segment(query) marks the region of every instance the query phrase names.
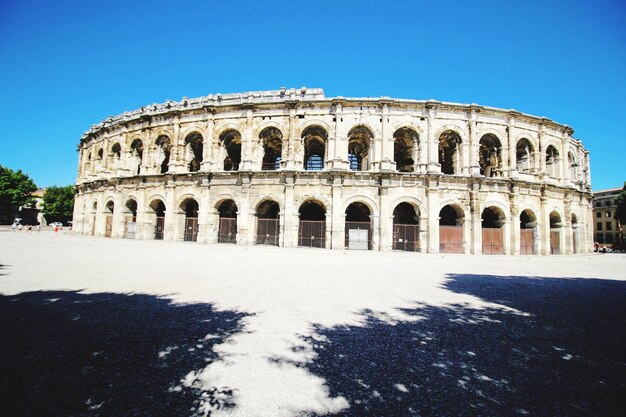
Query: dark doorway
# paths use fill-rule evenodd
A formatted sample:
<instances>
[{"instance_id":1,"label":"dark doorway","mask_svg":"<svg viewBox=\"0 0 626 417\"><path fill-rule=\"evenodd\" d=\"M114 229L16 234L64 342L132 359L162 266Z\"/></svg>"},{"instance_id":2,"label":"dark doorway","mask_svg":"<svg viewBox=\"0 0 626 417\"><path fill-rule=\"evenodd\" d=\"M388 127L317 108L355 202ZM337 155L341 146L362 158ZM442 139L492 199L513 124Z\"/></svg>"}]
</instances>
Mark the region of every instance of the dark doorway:
<instances>
[{"instance_id":1,"label":"dark doorway","mask_svg":"<svg viewBox=\"0 0 626 417\"><path fill-rule=\"evenodd\" d=\"M196 242L198 234L198 204L194 199L189 199L184 201L181 207L185 212L185 222L184 237L184 241L191 241Z\"/></svg>"},{"instance_id":2,"label":"dark doorway","mask_svg":"<svg viewBox=\"0 0 626 417\"><path fill-rule=\"evenodd\" d=\"M463 239L464 239L462 223L462 217L460 209L454 207L450 205L446 205L441 210L439 216L439 231L440 253L464 253Z\"/></svg>"},{"instance_id":3,"label":"dark doorway","mask_svg":"<svg viewBox=\"0 0 626 417\"><path fill-rule=\"evenodd\" d=\"M488 207L483 210L481 217L482 221L482 254L495 254L504 255L504 236L503 231L504 215L497 207Z\"/></svg>"},{"instance_id":4,"label":"dark doorway","mask_svg":"<svg viewBox=\"0 0 626 417\"><path fill-rule=\"evenodd\" d=\"M414 207L410 204L405 202L400 204L394 209L393 216L393 250L412 251L419 251L419 218Z\"/></svg>"},{"instance_id":5,"label":"dark doorway","mask_svg":"<svg viewBox=\"0 0 626 417\"><path fill-rule=\"evenodd\" d=\"M345 248L349 249L370 250L372 249L372 232L369 208L365 204L358 202L349 205L346 210L345 231Z\"/></svg>"},{"instance_id":6,"label":"dark doorway","mask_svg":"<svg viewBox=\"0 0 626 417\"><path fill-rule=\"evenodd\" d=\"M256 243L258 244L279 246L279 241L280 230L279 227L279 207L277 202L267 200L260 204L257 209L257 224Z\"/></svg>"},{"instance_id":7,"label":"dark doorway","mask_svg":"<svg viewBox=\"0 0 626 417\"><path fill-rule=\"evenodd\" d=\"M224 200L218 207L219 217L218 242L221 243L237 244L237 206L233 200Z\"/></svg>"},{"instance_id":8,"label":"dark doorway","mask_svg":"<svg viewBox=\"0 0 626 417\"><path fill-rule=\"evenodd\" d=\"M299 223L299 228L298 245L301 246L308 247L325 248L326 226L326 210L321 204L315 201L307 201L300 206L299 213L300 220Z\"/></svg>"},{"instance_id":9,"label":"dark doorway","mask_svg":"<svg viewBox=\"0 0 626 417\"><path fill-rule=\"evenodd\" d=\"M531 255L536 254L535 249L535 239L536 223L536 219L533 212L529 210L524 210L520 215L520 255Z\"/></svg>"}]
</instances>

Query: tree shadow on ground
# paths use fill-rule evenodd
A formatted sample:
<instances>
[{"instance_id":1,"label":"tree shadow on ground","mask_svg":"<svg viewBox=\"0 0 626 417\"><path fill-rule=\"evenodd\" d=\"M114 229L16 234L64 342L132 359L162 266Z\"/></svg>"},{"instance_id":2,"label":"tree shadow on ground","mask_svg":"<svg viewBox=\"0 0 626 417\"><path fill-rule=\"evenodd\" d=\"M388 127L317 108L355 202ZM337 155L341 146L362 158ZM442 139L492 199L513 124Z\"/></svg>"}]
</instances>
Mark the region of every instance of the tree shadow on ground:
<instances>
[{"instance_id":1,"label":"tree shadow on ground","mask_svg":"<svg viewBox=\"0 0 626 417\"><path fill-rule=\"evenodd\" d=\"M379 319L366 310L366 325L317 329L317 336L308 339L318 356L307 368L327 381L331 396L344 396L351 406L340 415L351 416L502 416L523 415L546 416L626 416L626 282L594 279L573 279L462 275L451 275L445 287L453 292L473 295L483 300L514 308L525 314L495 308L479 309L458 305L447 308L428 306L403 311L417 319L390 323Z\"/></svg>"},{"instance_id":2,"label":"tree shadow on ground","mask_svg":"<svg viewBox=\"0 0 626 417\"><path fill-rule=\"evenodd\" d=\"M70 291L40 291L0 297L0 407L3 416L186 416L194 414L201 399L218 407L230 407L228 390L217 393L182 386L181 381L189 372L202 369L218 357L212 348L240 330L243 313L228 311L215 311L210 304L173 304L170 300L149 295L130 295L109 293L87 294Z\"/></svg>"}]
</instances>

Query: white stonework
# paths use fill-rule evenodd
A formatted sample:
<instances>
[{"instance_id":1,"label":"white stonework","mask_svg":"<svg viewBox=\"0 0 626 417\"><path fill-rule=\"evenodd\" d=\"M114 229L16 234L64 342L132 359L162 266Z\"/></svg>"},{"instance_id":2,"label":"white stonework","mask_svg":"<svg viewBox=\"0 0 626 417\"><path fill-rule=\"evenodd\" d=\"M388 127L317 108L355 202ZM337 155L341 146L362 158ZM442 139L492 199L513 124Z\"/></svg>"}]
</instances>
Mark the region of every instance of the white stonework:
<instances>
[{"instance_id":1,"label":"white stonework","mask_svg":"<svg viewBox=\"0 0 626 417\"><path fill-rule=\"evenodd\" d=\"M322 90L305 88L218 95L152 105L105 120L87 131L80 140L76 203L74 211L74 233L122 238L236 242L240 245L273 244L286 247L321 246L331 249L363 247L375 250L399 249L435 253L442 251L515 254L586 253L592 250L591 192L588 153L569 127L548 119L497 108L441 102L382 98L326 98ZM365 229L348 234L347 229Z\"/></svg>"}]
</instances>

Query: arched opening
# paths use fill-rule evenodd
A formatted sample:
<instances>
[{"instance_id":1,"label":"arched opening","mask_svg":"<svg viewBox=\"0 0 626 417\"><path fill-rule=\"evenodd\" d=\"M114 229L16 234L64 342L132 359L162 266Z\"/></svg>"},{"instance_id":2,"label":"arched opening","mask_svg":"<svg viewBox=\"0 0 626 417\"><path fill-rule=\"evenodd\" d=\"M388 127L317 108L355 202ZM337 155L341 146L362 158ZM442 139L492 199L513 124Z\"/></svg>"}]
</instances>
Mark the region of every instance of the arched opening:
<instances>
[{"instance_id":1,"label":"arched opening","mask_svg":"<svg viewBox=\"0 0 626 417\"><path fill-rule=\"evenodd\" d=\"M98 151L97 156L99 163L100 161L100 164L103 159L104 153L104 151L101 147Z\"/></svg>"},{"instance_id":2,"label":"arched opening","mask_svg":"<svg viewBox=\"0 0 626 417\"><path fill-rule=\"evenodd\" d=\"M186 137L185 141L187 153L186 160L189 161L188 166L188 170L191 172L196 172L200 170L200 167L203 160L203 138L201 134L196 132L193 132Z\"/></svg>"},{"instance_id":3,"label":"arched opening","mask_svg":"<svg viewBox=\"0 0 626 417\"><path fill-rule=\"evenodd\" d=\"M357 126L352 128L348 134L348 159L351 171L366 171L369 167L369 155L370 147L373 137L372 133L366 126Z\"/></svg>"},{"instance_id":4,"label":"arched opening","mask_svg":"<svg viewBox=\"0 0 626 417\"><path fill-rule=\"evenodd\" d=\"M345 225L345 247L349 249L366 250L372 249L372 235L370 214L371 214L369 209L364 203L356 202L349 205L346 210Z\"/></svg>"},{"instance_id":5,"label":"arched opening","mask_svg":"<svg viewBox=\"0 0 626 417\"><path fill-rule=\"evenodd\" d=\"M314 200L310 200L303 203L299 209L299 225L298 246L323 248L325 247L326 229L326 210L322 204Z\"/></svg>"},{"instance_id":6,"label":"arched opening","mask_svg":"<svg viewBox=\"0 0 626 417\"><path fill-rule=\"evenodd\" d=\"M219 219L218 242L223 243L228 243L237 244L237 213L238 209L236 203L232 200L224 200L218 207Z\"/></svg>"},{"instance_id":7,"label":"arched opening","mask_svg":"<svg viewBox=\"0 0 626 417\"><path fill-rule=\"evenodd\" d=\"M242 148L241 135L237 130L230 129L223 132L220 136L220 142L224 148L227 155L223 162L223 167L224 171L238 171L241 161L241 152Z\"/></svg>"},{"instance_id":8,"label":"arched opening","mask_svg":"<svg viewBox=\"0 0 626 417\"><path fill-rule=\"evenodd\" d=\"M571 223L572 237L572 253L577 254L575 253L579 253L578 240L578 236L579 226L577 216L573 213L572 212L570 219Z\"/></svg>"},{"instance_id":9,"label":"arched opening","mask_svg":"<svg viewBox=\"0 0 626 417\"><path fill-rule=\"evenodd\" d=\"M154 240L164 240L165 216L165 205L163 201L159 199L155 199L149 205L152 210L155 217L154 225Z\"/></svg>"},{"instance_id":10,"label":"arched opening","mask_svg":"<svg viewBox=\"0 0 626 417\"><path fill-rule=\"evenodd\" d=\"M480 174L486 177L494 177L502 175L502 165L501 144L499 139L494 134L486 134L479 140L479 158Z\"/></svg>"},{"instance_id":11,"label":"arched opening","mask_svg":"<svg viewBox=\"0 0 626 417\"><path fill-rule=\"evenodd\" d=\"M277 202L269 200L267 200L258 205L256 212L257 222L256 244L258 244L279 246L279 214L280 210Z\"/></svg>"},{"instance_id":12,"label":"arched opening","mask_svg":"<svg viewBox=\"0 0 626 417\"><path fill-rule=\"evenodd\" d=\"M139 175L141 172L142 161L144 148L143 142L139 139L135 139L131 145L131 159L133 163L133 173Z\"/></svg>"},{"instance_id":13,"label":"arched opening","mask_svg":"<svg viewBox=\"0 0 626 417\"><path fill-rule=\"evenodd\" d=\"M111 150L111 167L112 167L114 171L118 169L120 164L121 156L121 147L119 143L116 143L112 145Z\"/></svg>"},{"instance_id":14,"label":"arched opening","mask_svg":"<svg viewBox=\"0 0 626 417\"><path fill-rule=\"evenodd\" d=\"M274 127L267 127L260 133L259 137L262 143L264 154L262 162L262 170L276 170L280 169L280 164L282 157L282 142L283 136L281 131Z\"/></svg>"},{"instance_id":15,"label":"arched opening","mask_svg":"<svg viewBox=\"0 0 626 417\"><path fill-rule=\"evenodd\" d=\"M414 251L419 251L419 215L415 207L407 202L404 202L397 205L393 212L393 250Z\"/></svg>"},{"instance_id":16,"label":"arched opening","mask_svg":"<svg viewBox=\"0 0 626 417\"><path fill-rule=\"evenodd\" d=\"M137 223L137 202L131 198L126 203L124 209L124 238L134 239L136 235Z\"/></svg>"},{"instance_id":17,"label":"arched opening","mask_svg":"<svg viewBox=\"0 0 626 417\"><path fill-rule=\"evenodd\" d=\"M522 172L527 173L531 172L534 168L535 163L534 160L534 149L531 143L528 139L522 138L517 142L516 149L516 168L518 172Z\"/></svg>"},{"instance_id":18,"label":"arched opening","mask_svg":"<svg viewBox=\"0 0 626 417\"><path fill-rule=\"evenodd\" d=\"M414 157L419 138L417 133L412 129L405 127L396 130L393 135L394 141L394 159L397 171L402 172L414 172L415 168L415 162Z\"/></svg>"},{"instance_id":19,"label":"arched opening","mask_svg":"<svg viewBox=\"0 0 626 417\"><path fill-rule=\"evenodd\" d=\"M156 140L157 150L157 163L160 167L160 174L166 173L169 171L169 167L171 148L171 142L168 136L164 135L160 135Z\"/></svg>"},{"instance_id":20,"label":"arched opening","mask_svg":"<svg viewBox=\"0 0 626 417\"><path fill-rule=\"evenodd\" d=\"M463 242L464 238L463 229L463 212L459 207L451 205L446 205L440 210L439 217L439 248L441 253L464 253L464 249Z\"/></svg>"},{"instance_id":21,"label":"arched opening","mask_svg":"<svg viewBox=\"0 0 626 417\"><path fill-rule=\"evenodd\" d=\"M318 171L322 170L324 166L326 145L328 137L328 133L321 126L310 126L303 131L302 136L304 152L304 160L303 162L305 170L314 171Z\"/></svg>"},{"instance_id":22,"label":"arched opening","mask_svg":"<svg viewBox=\"0 0 626 417\"><path fill-rule=\"evenodd\" d=\"M562 254L561 245L561 234L562 222L560 214L556 211L552 211L549 216L550 226L550 254Z\"/></svg>"},{"instance_id":23,"label":"arched opening","mask_svg":"<svg viewBox=\"0 0 626 417\"><path fill-rule=\"evenodd\" d=\"M574 155L571 151L569 152L568 153L568 163L570 180L573 182L577 182L578 180L578 164Z\"/></svg>"},{"instance_id":24,"label":"arched opening","mask_svg":"<svg viewBox=\"0 0 626 417\"><path fill-rule=\"evenodd\" d=\"M106 203L105 208L105 237L111 237L112 233L113 223L114 206L114 202L111 200Z\"/></svg>"},{"instance_id":25,"label":"arched opening","mask_svg":"<svg viewBox=\"0 0 626 417\"><path fill-rule=\"evenodd\" d=\"M531 210L527 209L520 214L520 255L531 255L536 254L535 247L536 221L536 216Z\"/></svg>"},{"instance_id":26,"label":"arched opening","mask_svg":"<svg viewBox=\"0 0 626 417\"><path fill-rule=\"evenodd\" d=\"M91 163L92 159L92 152L89 152L86 159L84 168L84 172L88 174L91 173L92 165Z\"/></svg>"},{"instance_id":27,"label":"arched opening","mask_svg":"<svg viewBox=\"0 0 626 417\"><path fill-rule=\"evenodd\" d=\"M461 140L460 136L455 131L447 130L442 133L439 138L439 163L441 166L441 173L451 175L460 173L460 152L459 152Z\"/></svg>"},{"instance_id":28,"label":"arched opening","mask_svg":"<svg viewBox=\"0 0 626 417\"><path fill-rule=\"evenodd\" d=\"M499 208L492 206L484 209L481 215L482 225L482 254L496 254L500 255L504 254L504 238L503 227L505 220L505 215Z\"/></svg>"},{"instance_id":29,"label":"arched opening","mask_svg":"<svg viewBox=\"0 0 626 417\"><path fill-rule=\"evenodd\" d=\"M557 150L553 145L549 145L546 150L545 156L546 160L546 171L547 175L554 178L558 178L559 174L558 165L558 160L559 154Z\"/></svg>"},{"instance_id":30,"label":"arched opening","mask_svg":"<svg viewBox=\"0 0 626 417\"><path fill-rule=\"evenodd\" d=\"M188 198L183 201L180 206L181 211L185 212L184 237L184 241L191 241L196 242L198 234L198 217L199 205L197 201L192 198Z\"/></svg>"}]
</instances>

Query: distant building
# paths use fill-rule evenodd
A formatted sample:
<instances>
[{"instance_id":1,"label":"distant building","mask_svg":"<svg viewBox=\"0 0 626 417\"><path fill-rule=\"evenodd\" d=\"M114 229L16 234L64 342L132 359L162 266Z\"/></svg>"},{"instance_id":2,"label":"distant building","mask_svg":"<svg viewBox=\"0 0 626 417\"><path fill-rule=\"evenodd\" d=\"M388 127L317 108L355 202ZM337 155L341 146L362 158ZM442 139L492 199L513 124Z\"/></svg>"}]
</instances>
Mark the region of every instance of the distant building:
<instances>
[{"instance_id":1,"label":"distant building","mask_svg":"<svg viewBox=\"0 0 626 417\"><path fill-rule=\"evenodd\" d=\"M35 199L29 204L19 207L14 217L19 218L22 224L30 225L34 224L38 224L45 225L47 224L44 218L43 205L43 196L45 192L45 189L39 189L31 194Z\"/></svg>"},{"instance_id":2,"label":"distant building","mask_svg":"<svg viewBox=\"0 0 626 417\"><path fill-rule=\"evenodd\" d=\"M601 244L605 244L610 247L615 244L620 245L624 243L624 233L623 228L619 221L614 218L615 213L617 206L615 199L621 192L623 188L615 188L613 189L602 190L593 192L593 201L594 237L595 241Z\"/></svg>"}]
</instances>

